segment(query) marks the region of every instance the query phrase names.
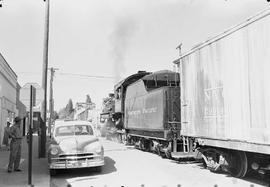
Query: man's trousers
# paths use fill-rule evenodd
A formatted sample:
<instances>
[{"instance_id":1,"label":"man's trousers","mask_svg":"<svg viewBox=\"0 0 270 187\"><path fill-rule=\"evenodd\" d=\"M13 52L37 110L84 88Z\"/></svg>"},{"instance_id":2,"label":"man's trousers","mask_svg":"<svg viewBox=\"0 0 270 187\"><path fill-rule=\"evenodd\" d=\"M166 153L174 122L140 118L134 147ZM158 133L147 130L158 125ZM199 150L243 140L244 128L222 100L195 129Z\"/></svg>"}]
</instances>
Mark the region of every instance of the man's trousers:
<instances>
[{"instance_id":1,"label":"man's trousers","mask_svg":"<svg viewBox=\"0 0 270 187\"><path fill-rule=\"evenodd\" d=\"M19 168L19 167L21 156L21 139L12 139L10 146L10 153L8 169L10 171L12 171L13 167L14 164L14 170L20 169Z\"/></svg>"}]
</instances>

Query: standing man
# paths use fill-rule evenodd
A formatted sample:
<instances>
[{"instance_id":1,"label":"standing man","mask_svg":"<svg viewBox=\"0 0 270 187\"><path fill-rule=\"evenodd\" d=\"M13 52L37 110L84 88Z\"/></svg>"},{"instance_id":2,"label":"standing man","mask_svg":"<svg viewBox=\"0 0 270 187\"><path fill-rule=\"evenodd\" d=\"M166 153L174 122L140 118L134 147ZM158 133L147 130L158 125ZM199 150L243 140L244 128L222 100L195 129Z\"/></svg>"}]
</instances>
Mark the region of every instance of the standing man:
<instances>
[{"instance_id":1,"label":"standing man","mask_svg":"<svg viewBox=\"0 0 270 187\"><path fill-rule=\"evenodd\" d=\"M15 123L10 129L10 135L11 139L10 148L10 154L8 167L8 171L9 173L12 172L13 166L14 164L14 171L18 171L17 172L21 171L19 168L20 161L21 157L21 150L22 134L20 128L20 124L21 120L19 117L15 117L14 121Z\"/></svg>"},{"instance_id":2,"label":"standing man","mask_svg":"<svg viewBox=\"0 0 270 187\"><path fill-rule=\"evenodd\" d=\"M4 135L2 144L6 146L7 150L9 150L9 141L10 127L10 123L11 122L7 121L7 125L4 129Z\"/></svg>"}]
</instances>

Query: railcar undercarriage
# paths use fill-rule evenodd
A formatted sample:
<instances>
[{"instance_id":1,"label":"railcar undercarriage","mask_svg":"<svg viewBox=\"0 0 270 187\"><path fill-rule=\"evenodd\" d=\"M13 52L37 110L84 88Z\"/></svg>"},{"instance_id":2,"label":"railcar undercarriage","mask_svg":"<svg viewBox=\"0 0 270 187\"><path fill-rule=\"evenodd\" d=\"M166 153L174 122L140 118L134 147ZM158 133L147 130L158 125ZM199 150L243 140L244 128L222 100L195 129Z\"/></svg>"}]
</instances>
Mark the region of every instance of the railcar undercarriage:
<instances>
[{"instance_id":1,"label":"railcar undercarriage","mask_svg":"<svg viewBox=\"0 0 270 187\"><path fill-rule=\"evenodd\" d=\"M270 169L270 157L267 155L248 152L236 150L220 148L208 146L201 146L196 143L194 138L186 137L182 137L176 140L166 140L156 139L149 137L132 136L128 135L127 138L127 143L134 146L139 149L145 151L153 152L159 155L164 158L179 160L179 161L183 159L202 160L206 168L213 172L225 172L229 173L233 176L238 178L242 178L246 176L249 172L256 172L264 177L269 175Z\"/></svg>"},{"instance_id":2,"label":"railcar undercarriage","mask_svg":"<svg viewBox=\"0 0 270 187\"><path fill-rule=\"evenodd\" d=\"M264 177L269 175L270 167L270 156L266 155L255 153L229 149L220 148L207 146L203 146L198 148L198 149L202 156L205 167L211 171L216 172L224 171L230 173L233 177L241 178L245 177L248 173L252 172L256 172Z\"/></svg>"},{"instance_id":3,"label":"railcar undercarriage","mask_svg":"<svg viewBox=\"0 0 270 187\"><path fill-rule=\"evenodd\" d=\"M156 139L152 137L145 137L130 135L128 135L127 138L127 143L131 145L133 145L137 148L141 150L146 151L157 153L159 155L164 158L171 158L171 149L172 151L171 142L164 139Z\"/></svg>"},{"instance_id":4,"label":"railcar undercarriage","mask_svg":"<svg viewBox=\"0 0 270 187\"><path fill-rule=\"evenodd\" d=\"M129 145L133 145L137 148L141 150L155 153L159 155L164 158L172 159L180 161L183 160L201 160L206 168L213 172L225 172L229 173L233 176L238 178L242 178L246 176L249 172L255 172L259 174L263 177L269 176L270 172L270 159L269 155L255 153L236 150L206 146L199 145L195 138L182 136L178 139L173 139L169 140L163 139L157 139L153 137L134 136L127 133L121 133L121 142Z\"/></svg>"}]
</instances>

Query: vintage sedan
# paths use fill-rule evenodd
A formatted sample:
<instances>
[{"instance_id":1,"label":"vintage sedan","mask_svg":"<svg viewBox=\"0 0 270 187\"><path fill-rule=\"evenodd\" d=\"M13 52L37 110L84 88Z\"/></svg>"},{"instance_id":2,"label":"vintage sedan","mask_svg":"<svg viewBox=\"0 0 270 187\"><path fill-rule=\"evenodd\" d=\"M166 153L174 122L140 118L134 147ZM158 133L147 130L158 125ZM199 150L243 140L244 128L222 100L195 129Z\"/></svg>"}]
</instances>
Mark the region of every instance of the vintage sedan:
<instances>
[{"instance_id":1,"label":"vintage sedan","mask_svg":"<svg viewBox=\"0 0 270 187\"><path fill-rule=\"evenodd\" d=\"M58 169L80 168L95 167L97 171L101 171L101 168L104 164L104 150L98 138L96 137L94 129L91 123L86 121L65 121L55 126L52 132L52 138L49 146L48 153L48 160L50 172L50 175L55 175Z\"/></svg>"}]
</instances>

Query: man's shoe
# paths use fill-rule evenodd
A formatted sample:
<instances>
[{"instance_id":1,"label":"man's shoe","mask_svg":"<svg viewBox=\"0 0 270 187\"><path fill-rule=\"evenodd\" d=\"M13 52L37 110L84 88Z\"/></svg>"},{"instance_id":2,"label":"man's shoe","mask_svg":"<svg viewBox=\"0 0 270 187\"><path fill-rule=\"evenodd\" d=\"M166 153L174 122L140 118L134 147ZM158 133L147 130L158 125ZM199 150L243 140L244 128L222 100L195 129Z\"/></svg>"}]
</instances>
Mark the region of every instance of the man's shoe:
<instances>
[{"instance_id":1,"label":"man's shoe","mask_svg":"<svg viewBox=\"0 0 270 187\"><path fill-rule=\"evenodd\" d=\"M10 173L13 171L9 170L6 172Z\"/></svg>"},{"instance_id":2,"label":"man's shoe","mask_svg":"<svg viewBox=\"0 0 270 187\"><path fill-rule=\"evenodd\" d=\"M13 171L17 172L21 172L23 170L19 169L16 169Z\"/></svg>"}]
</instances>

